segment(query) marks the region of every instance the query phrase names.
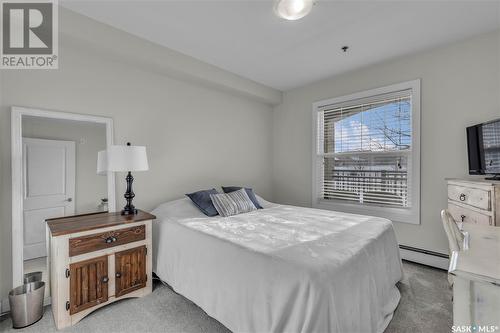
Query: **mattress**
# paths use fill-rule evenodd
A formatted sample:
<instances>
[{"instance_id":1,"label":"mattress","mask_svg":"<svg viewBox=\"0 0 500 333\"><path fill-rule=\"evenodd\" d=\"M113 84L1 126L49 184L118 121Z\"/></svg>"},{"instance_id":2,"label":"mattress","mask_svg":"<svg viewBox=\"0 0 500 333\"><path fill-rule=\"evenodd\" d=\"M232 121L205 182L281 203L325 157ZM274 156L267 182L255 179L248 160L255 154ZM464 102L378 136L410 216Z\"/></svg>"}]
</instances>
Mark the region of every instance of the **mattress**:
<instances>
[{"instance_id":1,"label":"mattress","mask_svg":"<svg viewBox=\"0 0 500 333\"><path fill-rule=\"evenodd\" d=\"M401 297L395 284L402 278L402 269L397 242L391 221L380 218L307 208L273 204L263 201L264 209L229 217L207 217L200 213L188 198L161 205L152 212L158 217L153 224L154 272L176 291L192 301L232 331L241 332L384 332Z\"/></svg>"}]
</instances>

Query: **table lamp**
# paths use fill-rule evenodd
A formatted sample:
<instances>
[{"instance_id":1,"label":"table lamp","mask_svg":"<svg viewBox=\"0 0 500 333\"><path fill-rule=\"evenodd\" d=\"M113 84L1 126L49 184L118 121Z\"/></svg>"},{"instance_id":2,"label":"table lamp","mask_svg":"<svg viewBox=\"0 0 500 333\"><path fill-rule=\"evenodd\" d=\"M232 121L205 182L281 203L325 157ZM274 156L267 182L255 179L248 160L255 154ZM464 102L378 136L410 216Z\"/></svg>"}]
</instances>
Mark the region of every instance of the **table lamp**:
<instances>
[{"instance_id":1,"label":"table lamp","mask_svg":"<svg viewBox=\"0 0 500 333\"><path fill-rule=\"evenodd\" d=\"M145 171L149 169L146 150L146 147L142 146L133 146L129 143L126 145L115 145L109 146L107 150L101 151L98 152L97 173L102 175L109 171L118 172L128 172L126 178L127 185L125 194L124 194L127 204L121 212L122 215L128 215L137 214L137 210L132 203L132 201L135 195L132 189L133 177L131 173L133 171Z\"/></svg>"}]
</instances>

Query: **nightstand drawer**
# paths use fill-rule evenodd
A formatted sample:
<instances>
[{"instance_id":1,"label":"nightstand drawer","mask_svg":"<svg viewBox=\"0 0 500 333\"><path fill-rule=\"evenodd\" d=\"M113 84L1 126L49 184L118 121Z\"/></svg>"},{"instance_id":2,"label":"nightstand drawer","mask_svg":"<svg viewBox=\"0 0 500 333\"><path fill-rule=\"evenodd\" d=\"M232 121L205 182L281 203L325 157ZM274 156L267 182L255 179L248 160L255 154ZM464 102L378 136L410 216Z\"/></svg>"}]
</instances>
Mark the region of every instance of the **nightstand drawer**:
<instances>
[{"instance_id":1,"label":"nightstand drawer","mask_svg":"<svg viewBox=\"0 0 500 333\"><path fill-rule=\"evenodd\" d=\"M86 236L78 237L69 239L69 257L104 249L137 241L145 240L146 236L145 225L141 225L135 227L119 229L107 232L94 234Z\"/></svg>"}]
</instances>

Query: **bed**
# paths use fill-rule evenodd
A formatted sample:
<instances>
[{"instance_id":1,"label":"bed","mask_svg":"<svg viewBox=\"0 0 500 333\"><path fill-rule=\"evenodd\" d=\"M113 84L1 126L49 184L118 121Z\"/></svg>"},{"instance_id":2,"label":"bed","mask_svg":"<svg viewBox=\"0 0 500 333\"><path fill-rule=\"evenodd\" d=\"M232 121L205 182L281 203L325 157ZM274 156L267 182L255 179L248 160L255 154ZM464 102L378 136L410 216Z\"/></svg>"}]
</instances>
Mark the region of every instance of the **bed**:
<instances>
[{"instance_id":1,"label":"bed","mask_svg":"<svg viewBox=\"0 0 500 333\"><path fill-rule=\"evenodd\" d=\"M396 284L402 277L402 266L397 243L391 221L380 218L307 208L274 204L258 198L264 209L229 217L206 217L186 198L162 204L152 212L157 218L153 224L153 271L177 292L197 304L208 314L234 332L384 332L401 297Z\"/></svg>"}]
</instances>

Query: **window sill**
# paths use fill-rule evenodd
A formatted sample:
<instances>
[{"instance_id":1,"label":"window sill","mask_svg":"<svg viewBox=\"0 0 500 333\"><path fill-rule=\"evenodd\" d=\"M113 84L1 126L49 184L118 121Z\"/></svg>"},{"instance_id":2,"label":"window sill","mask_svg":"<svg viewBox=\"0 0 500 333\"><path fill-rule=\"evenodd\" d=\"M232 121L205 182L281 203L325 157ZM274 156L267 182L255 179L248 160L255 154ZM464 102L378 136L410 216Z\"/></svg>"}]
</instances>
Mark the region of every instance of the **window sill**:
<instances>
[{"instance_id":1,"label":"window sill","mask_svg":"<svg viewBox=\"0 0 500 333\"><path fill-rule=\"evenodd\" d=\"M398 208L386 207L371 205L352 204L328 200L320 200L322 199L314 201L312 205L314 208L355 214L372 216L384 218L391 220L393 222L413 224L420 225L420 217L419 210L415 208L411 208L407 209L403 208Z\"/></svg>"}]
</instances>

